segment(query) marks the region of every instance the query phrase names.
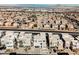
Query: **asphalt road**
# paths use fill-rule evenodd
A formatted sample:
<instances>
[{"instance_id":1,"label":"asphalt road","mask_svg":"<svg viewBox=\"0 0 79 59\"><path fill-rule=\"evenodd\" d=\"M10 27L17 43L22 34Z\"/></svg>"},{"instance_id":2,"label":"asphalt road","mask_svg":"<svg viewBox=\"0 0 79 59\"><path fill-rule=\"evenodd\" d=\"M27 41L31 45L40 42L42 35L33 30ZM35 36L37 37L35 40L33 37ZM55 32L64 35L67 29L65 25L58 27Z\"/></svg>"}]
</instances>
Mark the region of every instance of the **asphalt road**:
<instances>
[{"instance_id":1,"label":"asphalt road","mask_svg":"<svg viewBox=\"0 0 79 59\"><path fill-rule=\"evenodd\" d=\"M55 33L59 34L60 33L68 33L74 35L79 35L79 32L74 32L64 31L60 31L50 30L46 30L42 29L36 30L24 29L2 29L0 28L1 31L20 31L33 32L42 32L51 33Z\"/></svg>"}]
</instances>

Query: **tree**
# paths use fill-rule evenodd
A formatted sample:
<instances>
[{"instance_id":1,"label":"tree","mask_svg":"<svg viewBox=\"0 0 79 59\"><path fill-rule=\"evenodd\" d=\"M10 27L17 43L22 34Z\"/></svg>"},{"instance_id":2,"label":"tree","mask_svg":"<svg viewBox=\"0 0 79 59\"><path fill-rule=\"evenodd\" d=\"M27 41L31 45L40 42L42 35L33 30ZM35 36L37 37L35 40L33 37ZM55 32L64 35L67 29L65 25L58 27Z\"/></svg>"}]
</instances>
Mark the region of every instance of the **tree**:
<instances>
[{"instance_id":1,"label":"tree","mask_svg":"<svg viewBox=\"0 0 79 59\"><path fill-rule=\"evenodd\" d=\"M19 41L19 46L22 47L23 47L23 42L21 41Z\"/></svg>"},{"instance_id":2,"label":"tree","mask_svg":"<svg viewBox=\"0 0 79 59\"><path fill-rule=\"evenodd\" d=\"M37 24L34 24L34 27L37 27Z\"/></svg>"},{"instance_id":3,"label":"tree","mask_svg":"<svg viewBox=\"0 0 79 59\"><path fill-rule=\"evenodd\" d=\"M33 15L31 16L33 23L36 19L37 21L37 16L36 15Z\"/></svg>"},{"instance_id":4,"label":"tree","mask_svg":"<svg viewBox=\"0 0 79 59\"><path fill-rule=\"evenodd\" d=\"M14 44L14 48L17 48L17 39L15 37Z\"/></svg>"},{"instance_id":5,"label":"tree","mask_svg":"<svg viewBox=\"0 0 79 59\"><path fill-rule=\"evenodd\" d=\"M30 46L29 47L25 47L25 49L23 50L27 51L31 49Z\"/></svg>"},{"instance_id":6,"label":"tree","mask_svg":"<svg viewBox=\"0 0 79 59\"><path fill-rule=\"evenodd\" d=\"M35 15L30 16L36 18L36 15Z\"/></svg>"}]
</instances>

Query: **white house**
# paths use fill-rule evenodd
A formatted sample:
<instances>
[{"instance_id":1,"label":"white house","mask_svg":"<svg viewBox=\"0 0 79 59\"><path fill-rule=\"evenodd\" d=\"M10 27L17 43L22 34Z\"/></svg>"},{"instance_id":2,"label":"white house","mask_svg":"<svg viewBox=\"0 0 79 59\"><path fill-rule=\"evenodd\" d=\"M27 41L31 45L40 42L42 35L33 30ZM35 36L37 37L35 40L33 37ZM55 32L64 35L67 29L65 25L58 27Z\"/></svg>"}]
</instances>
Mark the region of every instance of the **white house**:
<instances>
[{"instance_id":1,"label":"white house","mask_svg":"<svg viewBox=\"0 0 79 59\"><path fill-rule=\"evenodd\" d=\"M27 46L31 46L31 44L32 34L30 33L21 32L18 38L18 41L22 41L23 42L23 46L26 47ZM19 43L18 42L18 44L19 44Z\"/></svg>"},{"instance_id":2,"label":"white house","mask_svg":"<svg viewBox=\"0 0 79 59\"><path fill-rule=\"evenodd\" d=\"M70 42L75 39L74 38L74 36L73 38L70 34L62 33L62 36L65 42L65 48L69 48L70 46Z\"/></svg>"},{"instance_id":3,"label":"white house","mask_svg":"<svg viewBox=\"0 0 79 59\"><path fill-rule=\"evenodd\" d=\"M51 47L57 47L58 45L58 40L60 39L58 35L54 34L50 33L52 34L49 34L49 40L50 44L49 42L50 46Z\"/></svg>"},{"instance_id":4,"label":"white house","mask_svg":"<svg viewBox=\"0 0 79 59\"><path fill-rule=\"evenodd\" d=\"M41 34L34 35L34 47L37 48L46 48L46 37L45 33L39 33Z\"/></svg>"}]
</instances>

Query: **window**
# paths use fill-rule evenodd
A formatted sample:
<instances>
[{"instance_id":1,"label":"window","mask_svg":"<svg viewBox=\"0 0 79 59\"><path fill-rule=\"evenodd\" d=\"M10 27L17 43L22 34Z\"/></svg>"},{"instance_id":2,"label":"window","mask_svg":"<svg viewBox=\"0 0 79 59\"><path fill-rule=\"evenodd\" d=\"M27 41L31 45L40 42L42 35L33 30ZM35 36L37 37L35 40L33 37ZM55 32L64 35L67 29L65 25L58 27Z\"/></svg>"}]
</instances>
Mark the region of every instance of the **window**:
<instances>
[{"instance_id":1,"label":"window","mask_svg":"<svg viewBox=\"0 0 79 59\"><path fill-rule=\"evenodd\" d=\"M42 41L45 42L45 40Z\"/></svg>"},{"instance_id":2,"label":"window","mask_svg":"<svg viewBox=\"0 0 79 59\"><path fill-rule=\"evenodd\" d=\"M34 41L37 42L37 40Z\"/></svg>"},{"instance_id":3,"label":"window","mask_svg":"<svg viewBox=\"0 0 79 59\"><path fill-rule=\"evenodd\" d=\"M39 41L37 42L41 42L43 41Z\"/></svg>"},{"instance_id":4,"label":"window","mask_svg":"<svg viewBox=\"0 0 79 59\"><path fill-rule=\"evenodd\" d=\"M39 48L39 46L35 46L35 48Z\"/></svg>"},{"instance_id":5,"label":"window","mask_svg":"<svg viewBox=\"0 0 79 59\"><path fill-rule=\"evenodd\" d=\"M5 43L8 44L9 44L9 42Z\"/></svg>"},{"instance_id":6,"label":"window","mask_svg":"<svg viewBox=\"0 0 79 59\"><path fill-rule=\"evenodd\" d=\"M56 21L53 22L56 23Z\"/></svg>"},{"instance_id":7,"label":"window","mask_svg":"<svg viewBox=\"0 0 79 59\"><path fill-rule=\"evenodd\" d=\"M14 47L12 46L7 46L10 47Z\"/></svg>"},{"instance_id":8,"label":"window","mask_svg":"<svg viewBox=\"0 0 79 59\"><path fill-rule=\"evenodd\" d=\"M42 46L42 43L39 44Z\"/></svg>"}]
</instances>

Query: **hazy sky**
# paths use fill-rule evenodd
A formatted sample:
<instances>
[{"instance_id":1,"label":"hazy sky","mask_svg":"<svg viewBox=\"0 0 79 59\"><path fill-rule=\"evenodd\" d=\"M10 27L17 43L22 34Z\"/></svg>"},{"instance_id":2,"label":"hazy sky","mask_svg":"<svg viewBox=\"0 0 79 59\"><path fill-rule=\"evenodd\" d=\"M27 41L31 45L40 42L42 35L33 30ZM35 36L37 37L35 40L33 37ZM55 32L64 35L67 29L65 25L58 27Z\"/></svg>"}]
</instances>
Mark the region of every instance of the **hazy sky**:
<instances>
[{"instance_id":1,"label":"hazy sky","mask_svg":"<svg viewBox=\"0 0 79 59\"><path fill-rule=\"evenodd\" d=\"M79 4L0 4L0 6L17 6L21 7L19 6L24 7L54 7L61 6L65 6L69 7L70 5L70 7L77 6L78 8Z\"/></svg>"}]
</instances>

